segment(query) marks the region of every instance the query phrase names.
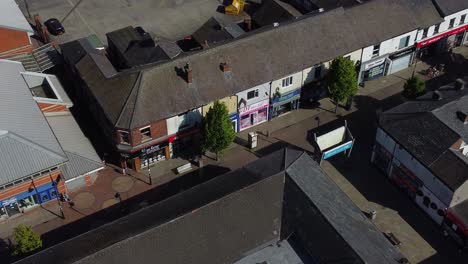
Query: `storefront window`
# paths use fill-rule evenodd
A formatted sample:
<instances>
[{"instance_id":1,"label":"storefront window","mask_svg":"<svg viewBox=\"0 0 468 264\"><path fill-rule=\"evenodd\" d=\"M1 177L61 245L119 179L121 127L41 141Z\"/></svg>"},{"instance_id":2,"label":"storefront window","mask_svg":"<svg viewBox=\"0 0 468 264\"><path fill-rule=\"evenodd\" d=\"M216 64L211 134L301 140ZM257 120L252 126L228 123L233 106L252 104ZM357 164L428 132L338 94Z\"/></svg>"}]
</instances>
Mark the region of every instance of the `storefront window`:
<instances>
[{"instance_id":1,"label":"storefront window","mask_svg":"<svg viewBox=\"0 0 468 264\"><path fill-rule=\"evenodd\" d=\"M267 108L265 108L258 111L257 119L257 123L262 122L267 120Z\"/></svg>"},{"instance_id":2,"label":"storefront window","mask_svg":"<svg viewBox=\"0 0 468 264\"><path fill-rule=\"evenodd\" d=\"M245 128L251 126L250 117L250 116L248 113L247 115L241 116L241 128Z\"/></svg>"}]
</instances>

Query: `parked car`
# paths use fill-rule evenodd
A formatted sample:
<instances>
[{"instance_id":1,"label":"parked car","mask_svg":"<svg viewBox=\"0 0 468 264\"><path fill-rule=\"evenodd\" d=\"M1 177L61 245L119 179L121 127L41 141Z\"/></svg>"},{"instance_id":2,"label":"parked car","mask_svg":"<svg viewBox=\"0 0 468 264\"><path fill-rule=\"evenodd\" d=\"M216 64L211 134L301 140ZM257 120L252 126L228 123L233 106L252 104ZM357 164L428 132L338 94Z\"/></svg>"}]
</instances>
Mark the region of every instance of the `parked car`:
<instances>
[{"instance_id":1,"label":"parked car","mask_svg":"<svg viewBox=\"0 0 468 264\"><path fill-rule=\"evenodd\" d=\"M63 26L58 19L54 18L51 18L44 22L44 24L47 28L50 33L54 35L60 35L66 32Z\"/></svg>"}]
</instances>

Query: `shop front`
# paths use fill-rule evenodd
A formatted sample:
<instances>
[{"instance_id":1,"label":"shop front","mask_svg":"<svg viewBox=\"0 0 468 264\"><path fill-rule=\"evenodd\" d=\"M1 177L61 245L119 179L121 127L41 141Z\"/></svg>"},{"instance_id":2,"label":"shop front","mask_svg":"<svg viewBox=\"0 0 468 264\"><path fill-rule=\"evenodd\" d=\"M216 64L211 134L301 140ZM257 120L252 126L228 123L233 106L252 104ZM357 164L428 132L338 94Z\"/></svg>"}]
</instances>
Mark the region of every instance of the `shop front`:
<instances>
[{"instance_id":1,"label":"shop front","mask_svg":"<svg viewBox=\"0 0 468 264\"><path fill-rule=\"evenodd\" d=\"M359 78L361 84L367 81L369 81L380 77L385 75L386 65L386 61L387 57L382 57L384 58L380 58L366 62L362 63L360 71Z\"/></svg>"},{"instance_id":2,"label":"shop front","mask_svg":"<svg viewBox=\"0 0 468 264\"><path fill-rule=\"evenodd\" d=\"M239 108L239 131L242 131L253 126L260 124L268 120L268 113L269 101L268 99L243 107Z\"/></svg>"},{"instance_id":3,"label":"shop front","mask_svg":"<svg viewBox=\"0 0 468 264\"><path fill-rule=\"evenodd\" d=\"M290 111L298 109L300 104L301 89L298 89L283 95L279 93L278 93L271 99L270 112L270 119L277 117Z\"/></svg>"},{"instance_id":4,"label":"shop front","mask_svg":"<svg viewBox=\"0 0 468 264\"><path fill-rule=\"evenodd\" d=\"M418 178L405 166L396 159L392 164L390 176L389 178L402 190L406 192L410 198L415 199L418 190L423 186L423 182Z\"/></svg>"},{"instance_id":5,"label":"shop front","mask_svg":"<svg viewBox=\"0 0 468 264\"><path fill-rule=\"evenodd\" d=\"M468 29L468 25L464 25L455 29L438 34L438 35L427 38L416 43L416 46L419 51L420 57L424 58L424 57L428 56L442 52L445 52L454 47L460 46L466 42L464 41L468 41L468 37L466 36L466 32Z\"/></svg>"},{"instance_id":6,"label":"shop front","mask_svg":"<svg viewBox=\"0 0 468 264\"><path fill-rule=\"evenodd\" d=\"M49 183L39 186L34 187L34 184L32 184L27 191L17 194L1 201L0 202L0 220L2 220L22 213L28 209L36 207L42 204L53 200L58 198L60 194L58 189L55 183L49 181Z\"/></svg>"},{"instance_id":7,"label":"shop front","mask_svg":"<svg viewBox=\"0 0 468 264\"><path fill-rule=\"evenodd\" d=\"M411 65L415 48L411 48L389 55L388 60L388 73L386 74L392 74L405 69L409 67L409 65Z\"/></svg>"},{"instance_id":8,"label":"shop front","mask_svg":"<svg viewBox=\"0 0 468 264\"><path fill-rule=\"evenodd\" d=\"M128 154L123 152L121 155L126 161L126 166L135 170L139 171L163 160L169 159L169 152L168 141L164 141L154 145L146 147L142 149Z\"/></svg>"}]
</instances>

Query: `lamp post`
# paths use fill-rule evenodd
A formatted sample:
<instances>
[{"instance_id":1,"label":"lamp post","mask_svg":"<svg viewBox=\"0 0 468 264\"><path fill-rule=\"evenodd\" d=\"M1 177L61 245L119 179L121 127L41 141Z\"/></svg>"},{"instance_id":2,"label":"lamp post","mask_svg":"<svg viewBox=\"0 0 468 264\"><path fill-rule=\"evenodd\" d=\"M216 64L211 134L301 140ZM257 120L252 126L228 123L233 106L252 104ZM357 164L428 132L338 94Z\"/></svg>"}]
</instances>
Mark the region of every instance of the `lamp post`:
<instances>
[{"instance_id":1,"label":"lamp post","mask_svg":"<svg viewBox=\"0 0 468 264\"><path fill-rule=\"evenodd\" d=\"M152 185L152 183L151 172L150 167L148 163L148 174L149 184Z\"/></svg>"},{"instance_id":2,"label":"lamp post","mask_svg":"<svg viewBox=\"0 0 468 264\"><path fill-rule=\"evenodd\" d=\"M320 124L320 118L318 115L315 119L317 122L317 128L319 128Z\"/></svg>"},{"instance_id":3,"label":"lamp post","mask_svg":"<svg viewBox=\"0 0 468 264\"><path fill-rule=\"evenodd\" d=\"M122 200L121 196L119 192L116 192L114 196L116 199L119 199L119 204L120 202L121 204Z\"/></svg>"}]
</instances>

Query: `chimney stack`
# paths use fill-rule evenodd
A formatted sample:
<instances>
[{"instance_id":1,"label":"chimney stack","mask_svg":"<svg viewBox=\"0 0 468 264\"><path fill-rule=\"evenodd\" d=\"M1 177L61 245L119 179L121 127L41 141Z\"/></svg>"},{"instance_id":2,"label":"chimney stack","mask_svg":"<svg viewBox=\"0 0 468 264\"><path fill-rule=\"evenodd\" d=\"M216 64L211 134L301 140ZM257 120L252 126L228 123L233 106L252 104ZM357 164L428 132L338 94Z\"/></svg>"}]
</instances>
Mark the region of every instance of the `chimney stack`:
<instances>
[{"instance_id":1,"label":"chimney stack","mask_svg":"<svg viewBox=\"0 0 468 264\"><path fill-rule=\"evenodd\" d=\"M220 67L223 72L227 72L231 71L231 67L226 63L222 63L221 62Z\"/></svg>"},{"instance_id":2,"label":"chimney stack","mask_svg":"<svg viewBox=\"0 0 468 264\"><path fill-rule=\"evenodd\" d=\"M190 84L193 82L192 75L192 70L190 65L191 64L187 62L186 67L185 65L186 79L187 83Z\"/></svg>"},{"instance_id":3,"label":"chimney stack","mask_svg":"<svg viewBox=\"0 0 468 264\"><path fill-rule=\"evenodd\" d=\"M461 111L457 111L456 114L458 119L464 123L464 124L468 124L468 114Z\"/></svg>"},{"instance_id":4,"label":"chimney stack","mask_svg":"<svg viewBox=\"0 0 468 264\"><path fill-rule=\"evenodd\" d=\"M251 31L252 27L252 23L251 18L245 18L244 21L244 23L246 31Z\"/></svg>"}]
</instances>

